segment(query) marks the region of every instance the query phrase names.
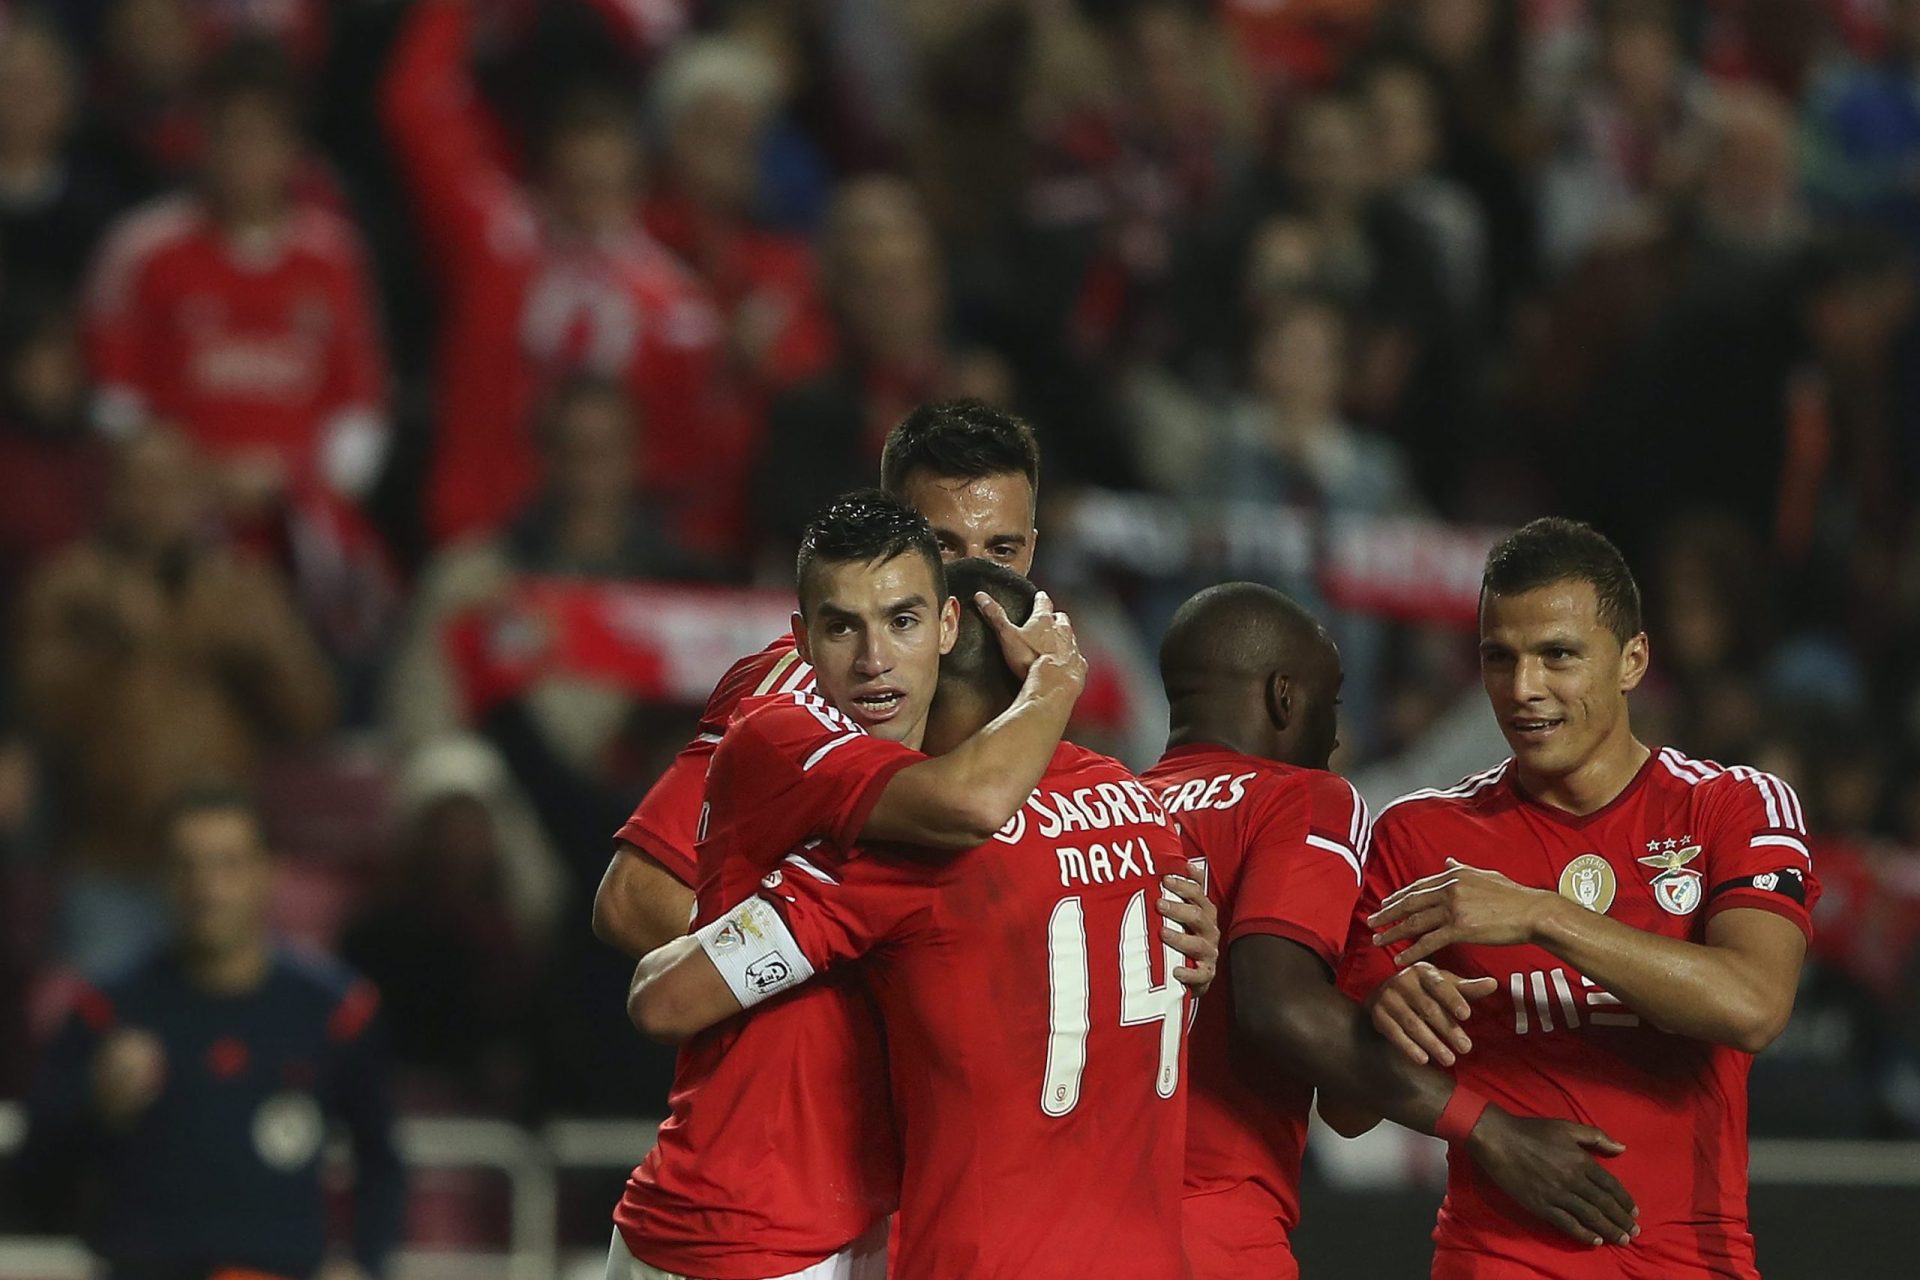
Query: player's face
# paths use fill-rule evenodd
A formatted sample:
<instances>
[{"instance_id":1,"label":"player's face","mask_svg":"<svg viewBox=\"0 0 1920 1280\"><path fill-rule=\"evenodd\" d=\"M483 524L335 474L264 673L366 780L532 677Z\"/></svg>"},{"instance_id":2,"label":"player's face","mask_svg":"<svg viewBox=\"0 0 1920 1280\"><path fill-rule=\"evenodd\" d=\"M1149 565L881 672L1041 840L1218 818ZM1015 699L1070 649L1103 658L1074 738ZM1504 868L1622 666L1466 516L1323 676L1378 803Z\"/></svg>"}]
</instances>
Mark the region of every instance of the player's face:
<instances>
[{"instance_id":1,"label":"player's face","mask_svg":"<svg viewBox=\"0 0 1920 1280\"><path fill-rule=\"evenodd\" d=\"M271 863L253 818L243 811L210 810L185 815L175 827L169 868L173 903L181 941L196 952L218 954L253 941L264 927L271 890Z\"/></svg>"},{"instance_id":2,"label":"player's face","mask_svg":"<svg viewBox=\"0 0 1920 1280\"><path fill-rule=\"evenodd\" d=\"M1305 717L1305 728L1301 740L1303 758L1298 763L1305 767L1326 769L1338 744L1338 710L1344 674L1337 647L1322 633L1323 643L1299 684L1300 713Z\"/></svg>"},{"instance_id":3,"label":"player's face","mask_svg":"<svg viewBox=\"0 0 1920 1280\"><path fill-rule=\"evenodd\" d=\"M875 735L917 747L923 738L927 714L938 679L940 656L952 648L958 627L957 603L938 589L930 564L917 554L906 553L882 562L829 564L814 568L808 587L807 613L795 617L795 634L801 656L815 667L817 689L829 702Z\"/></svg>"},{"instance_id":4,"label":"player's face","mask_svg":"<svg viewBox=\"0 0 1920 1280\"><path fill-rule=\"evenodd\" d=\"M1024 576L1030 575L1035 543L1033 487L1022 472L1008 472L967 480L939 477L923 469L908 475L899 498L926 518L933 529L946 562L967 558L982 558L1011 568Z\"/></svg>"},{"instance_id":5,"label":"player's face","mask_svg":"<svg viewBox=\"0 0 1920 1280\"><path fill-rule=\"evenodd\" d=\"M1539 776L1565 776L1598 759L1609 746L1631 743L1625 695L1639 683L1647 667L1647 645L1643 634L1622 643L1600 622L1597 595L1591 582L1567 580L1513 595L1486 594L1480 606L1480 657L1483 681L1499 725L1520 767Z\"/></svg>"}]
</instances>

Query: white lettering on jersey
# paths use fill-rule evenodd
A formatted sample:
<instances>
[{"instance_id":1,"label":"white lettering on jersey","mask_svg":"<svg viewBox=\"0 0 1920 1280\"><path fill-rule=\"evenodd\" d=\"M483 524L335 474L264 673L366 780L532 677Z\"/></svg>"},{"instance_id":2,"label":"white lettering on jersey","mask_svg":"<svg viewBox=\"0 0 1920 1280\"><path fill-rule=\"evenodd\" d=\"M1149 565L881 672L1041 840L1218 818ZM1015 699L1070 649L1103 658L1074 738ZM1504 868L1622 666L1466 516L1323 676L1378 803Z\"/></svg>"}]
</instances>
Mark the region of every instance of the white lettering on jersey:
<instances>
[{"instance_id":1,"label":"white lettering on jersey","mask_svg":"<svg viewBox=\"0 0 1920 1280\"><path fill-rule=\"evenodd\" d=\"M1230 810L1245 798L1246 784L1256 774L1249 772L1240 774L1222 774L1209 779L1194 779L1170 788L1162 796L1162 804L1169 813L1189 812L1200 809Z\"/></svg>"}]
</instances>

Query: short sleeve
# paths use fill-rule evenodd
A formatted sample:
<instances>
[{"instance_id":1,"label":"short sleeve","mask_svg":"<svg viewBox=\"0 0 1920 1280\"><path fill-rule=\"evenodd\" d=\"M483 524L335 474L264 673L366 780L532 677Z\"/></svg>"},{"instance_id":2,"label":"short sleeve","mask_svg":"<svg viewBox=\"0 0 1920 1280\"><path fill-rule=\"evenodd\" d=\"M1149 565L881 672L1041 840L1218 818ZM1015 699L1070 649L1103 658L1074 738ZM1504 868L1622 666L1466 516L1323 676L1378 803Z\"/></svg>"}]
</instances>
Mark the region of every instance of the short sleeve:
<instances>
[{"instance_id":1,"label":"short sleeve","mask_svg":"<svg viewBox=\"0 0 1920 1280\"><path fill-rule=\"evenodd\" d=\"M815 974L858 959L902 933L930 900L926 877L888 858L860 856L816 861L795 852L765 877L760 891L694 934L743 1007L750 1007L807 981Z\"/></svg>"},{"instance_id":2,"label":"short sleeve","mask_svg":"<svg viewBox=\"0 0 1920 1280\"><path fill-rule=\"evenodd\" d=\"M1397 972L1392 951L1372 943L1373 929L1367 923L1368 917L1378 911L1383 900L1412 877L1405 874L1391 828L1370 828L1359 890L1353 904L1346 941L1337 973L1337 984L1350 998L1363 1001L1381 984Z\"/></svg>"},{"instance_id":3,"label":"short sleeve","mask_svg":"<svg viewBox=\"0 0 1920 1280\"><path fill-rule=\"evenodd\" d=\"M707 774L715 751L714 741L704 736L684 746L616 834L616 838L634 846L685 885L693 888L698 882L696 843Z\"/></svg>"},{"instance_id":4,"label":"short sleeve","mask_svg":"<svg viewBox=\"0 0 1920 1280\"><path fill-rule=\"evenodd\" d=\"M892 775L926 757L909 747L869 734L815 694L795 693L770 701L736 721L716 750L706 789L710 808L707 837L724 856L745 857L754 867L771 868L790 852L811 841L821 841L838 853L853 847Z\"/></svg>"},{"instance_id":5,"label":"short sleeve","mask_svg":"<svg viewBox=\"0 0 1920 1280\"><path fill-rule=\"evenodd\" d=\"M1709 829L1701 835L1704 857L1705 919L1733 907L1764 909L1785 916L1811 937L1811 912L1819 894L1801 804L1793 788L1777 776L1739 765L1701 785L1712 788L1699 809Z\"/></svg>"},{"instance_id":6,"label":"short sleeve","mask_svg":"<svg viewBox=\"0 0 1920 1280\"><path fill-rule=\"evenodd\" d=\"M1305 788L1287 788L1263 815L1246 855L1226 939L1228 943L1248 934L1266 934L1290 939L1314 951L1330 969L1336 966L1345 945L1355 899L1361 885L1368 841L1366 806L1351 785L1332 774L1314 777Z\"/></svg>"}]
</instances>

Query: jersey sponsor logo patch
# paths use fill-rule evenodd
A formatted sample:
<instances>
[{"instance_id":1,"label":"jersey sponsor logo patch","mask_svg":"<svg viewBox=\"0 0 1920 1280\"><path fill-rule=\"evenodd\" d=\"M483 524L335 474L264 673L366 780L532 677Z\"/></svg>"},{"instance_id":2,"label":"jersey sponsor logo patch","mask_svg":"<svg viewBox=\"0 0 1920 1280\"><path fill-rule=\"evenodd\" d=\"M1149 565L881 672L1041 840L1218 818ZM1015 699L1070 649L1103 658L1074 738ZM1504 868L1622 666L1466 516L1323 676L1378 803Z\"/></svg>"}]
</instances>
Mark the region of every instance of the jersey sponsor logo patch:
<instances>
[{"instance_id":1,"label":"jersey sponsor logo patch","mask_svg":"<svg viewBox=\"0 0 1920 1280\"><path fill-rule=\"evenodd\" d=\"M1574 858L1560 874L1557 891L1563 896L1590 910L1604 914L1610 909L1617 891L1617 882L1612 866L1598 854L1586 853Z\"/></svg>"},{"instance_id":2,"label":"jersey sponsor logo patch","mask_svg":"<svg viewBox=\"0 0 1920 1280\"><path fill-rule=\"evenodd\" d=\"M271 1096L256 1110L251 1128L251 1134L256 1153L269 1168L282 1173L294 1172L308 1165L318 1155L326 1129L320 1108L312 1094L302 1091L288 1091Z\"/></svg>"}]
</instances>

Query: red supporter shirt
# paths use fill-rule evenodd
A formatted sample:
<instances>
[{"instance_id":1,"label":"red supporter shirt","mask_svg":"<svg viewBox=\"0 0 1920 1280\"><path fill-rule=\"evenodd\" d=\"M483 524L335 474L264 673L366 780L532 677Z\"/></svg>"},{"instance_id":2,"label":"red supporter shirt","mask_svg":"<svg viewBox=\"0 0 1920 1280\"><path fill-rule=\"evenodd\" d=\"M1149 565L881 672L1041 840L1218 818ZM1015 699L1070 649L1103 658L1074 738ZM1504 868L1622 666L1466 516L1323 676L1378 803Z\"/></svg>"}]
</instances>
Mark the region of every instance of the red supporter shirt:
<instances>
[{"instance_id":1,"label":"red supporter shirt","mask_svg":"<svg viewBox=\"0 0 1920 1280\"><path fill-rule=\"evenodd\" d=\"M722 735L745 698L813 689L814 670L798 656L792 634L781 635L764 649L735 663L715 686L701 718L695 738L686 745L650 789L616 837L635 846L690 888L698 883L696 841L709 766Z\"/></svg>"},{"instance_id":2,"label":"red supporter shirt","mask_svg":"<svg viewBox=\"0 0 1920 1280\"><path fill-rule=\"evenodd\" d=\"M634 1173L614 1216L631 1254L659 1269L717 1280L756 1280L812 1267L857 1239L894 1208L899 1190L899 1141L886 1100L886 1059L875 1012L854 973L799 991L751 1017L723 1022L683 1046L658 1144ZM751 895L782 860L836 859L851 848L892 775L925 757L908 747L870 735L813 693L792 692L746 699L712 758L699 860L697 923L705 924Z\"/></svg>"},{"instance_id":3,"label":"red supporter shirt","mask_svg":"<svg viewBox=\"0 0 1920 1280\"><path fill-rule=\"evenodd\" d=\"M1170 1280L1182 1276L1179 1206L1185 1123L1185 991L1169 973L1179 958L1159 941L1159 878L1186 866L1180 838L1150 793L1115 760L1063 743L1030 801L991 842L937 866L884 853L825 851L790 857L754 898L703 932L702 942L745 1005L766 999L820 971L873 954L865 977L882 1010L905 1154L895 1275L910 1280L986 1277Z\"/></svg>"},{"instance_id":4,"label":"red supporter shirt","mask_svg":"<svg viewBox=\"0 0 1920 1280\"><path fill-rule=\"evenodd\" d=\"M386 76L385 117L443 280L435 465L428 492L431 531L440 540L498 525L531 498L536 460L530 422L548 388L571 373L586 371L626 381L640 412L645 444L636 466L646 483L691 499L690 508L732 499L722 483L736 463L738 423L715 389L722 326L707 292L681 264L634 225L630 233L606 242L563 242L546 227L537 205L508 170L466 68L472 15L467 4L433 3L417 5Z\"/></svg>"},{"instance_id":5,"label":"red supporter shirt","mask_svg":"<svg viewBox=\"0 0 1920 1280\"><path fill-rule=\"evenodd\" d=\"M1311 1085L1280 1071L1235 1033L1228 954L1234 940L1256 934L1282 937L1310 949L1333 971L1339 963L1368 850L1368 809L1350 783L1325 771L1298 768L1211 745L1188 745L1172 749L1142 778L1181 825L1190 857L1221 912L1222 956L1211 998L1201 1002L1192 1033L1194 1063L1186 1161L1184 1213L1188 1254L1196 1280L1254 1275L1278 1278L1299 1274L1287 1238L1300 1219L1300 1174L1313 1091Z\"/></svg>"},{"instance_id":6,"label":"red supporter shirt","mask_svg":"<svg viewBox=\"0 0 1920 1280\"><path fill-rule=\"evenodd\" d=\"M129 429L154 419L173 421L206 452L217 457L255 450L277 453L297 484L319 483L319 453L326 429L349 415L385 419L386 377L365 257L352 226L328 210L299 205L281 232L240 240L223 233L196 197L174 195L137 210L118 223L101 254L89 293L86 335L105 427Z\"/></svg>"},{"instance_id":7,"label":"red supporter shirt","mask_svg":"<svg viewBox=\"0 0 1920 1280\"><path fill-rule=\"evenodd\" d=\"M1641 1235L1629 1248L1580 1246L1527 1215L1468 1159L1451 1154L1448 1193L1435 1230L1437 1278L1545 1274L1572 1280L1683 1280L1688 1277L1758 1277L1747 1219L1747 1076L1750 1054L1657 1030L1596 983L1540 947L1460 945L1443 950L1434 961L1466 977L1493 976L1499 989L1476 1005L1470 1028L1475 1046L1455 1070L1463 1082L1514 1113L1563 1117L1599 1127L1628 1148L1606 1163L1639 1204ZM1755 770L1694 761L1669 748L1657 750L1614 802L1583 818L1534 802L1518 790L1510 761L1449 789L1414 792L1380 811L1341 982L1358 999L1395 971L1388 951L1372 945L1365 920L1394 889L1445 868L1446 857L1503 873L1520 884L1550 889L1648 933L1700 943L1714 914L1735 907L1774 911L1810 932L1809 909L1818 896L1799 800L1782 780Z\"/></svg>"}]
</instances>

